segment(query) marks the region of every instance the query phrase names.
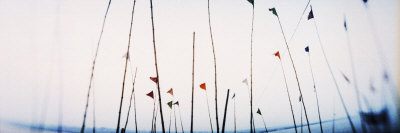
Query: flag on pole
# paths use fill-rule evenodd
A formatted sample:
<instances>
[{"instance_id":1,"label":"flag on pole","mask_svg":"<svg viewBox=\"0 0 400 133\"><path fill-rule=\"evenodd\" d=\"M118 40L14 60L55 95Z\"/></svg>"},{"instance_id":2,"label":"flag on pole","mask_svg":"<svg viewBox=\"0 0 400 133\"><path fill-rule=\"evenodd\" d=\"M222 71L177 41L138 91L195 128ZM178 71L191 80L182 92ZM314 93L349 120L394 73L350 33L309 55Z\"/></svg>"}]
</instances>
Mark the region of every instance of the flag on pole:
<instances>
[{"instance_id":1,"label":"flag on pole","mask_svg":"<svg viewBox=\"0 0 400 133\"><path fill-rule=\"evenodd\" d=\"M348 77L342 72L341 72L343 77L344 77L345 80L349 83L351 83Z\"/></svg>"},{"instance_id":2,"label":"flag on pole","mask_svg":"<svg viewBox=\"0 0 400 133\"><path fill-rule=\"evenodd\" d=\"M150 77L150 78L153 82L157 83L158 81L157 77Z\"/></svg>"},{"instance_id":3,"label":"flag on pole","mask_svg":"<svg viewBox=\"0 0 400 133\"><path fill-rule=\"evenodd\" d=\"M235 97L235 92L232 97L233 100Z\"/></svg>"},{"instance_id":4,"label":"flag on pole","mask_svg":"<svg viewBox=\"0 0 400 133\"><path fill-rule=\"evenodd\" d=\"M302 95L300 95L299 97L299 101L300 103L302 99Z\"/></svg>"},{"instance_id":5,"label":"flag on pole","mask_svg":"<svg viewBox=\"0 0 400 133\"><path fill-rule=\"evenodd\" d=\"M262 114L259 108L258 109L256 113L260 115L262 115Z\"/></svg>"},{"instance_id":6,"label":"flag on pole","mask_svg":"<svg viewBox=\"0 0 400 133\"><path fill-rule=\"evenodd\" d=\"M312 7L311 9L308 16L308 20L312 19L313 18L314 18Z\"/></svg>"},{"instance_id":7,"label":"flag on pole","mask_svg":"<svg viewBox=\"0 0 400 133\"><path fill-rule=\"evenodd\" d=\"M273 54L278 57L280 59L281 59L280 56L280 54L278 50L276 53Z\"/></svg>"},{"instance_id":8,"label":"flag on pole","mask_svg":"<svg viewBox=\"0 0 400 133\"><path fill-rule=\"evenodd\" d=\"M171 101L167 103L170 108L171 109L172 109L172 105L173 101Z\"/></svg>"},{"instance_id":9,"label":"flag on pole","mask_svg":"<svg viewBox=\"0 0 400 133\"><path fill-rule=\"evenodd\" d=\"M127 54L129 53L124 54L122 57L125 58L129 57L128 58L129 60L130 58L131 57Z\"/></svg>"},{"instance_id":10,"label":"flag on pole","mask_svg":"<svg viewBox=\"0 0 400 133\"><path fill-rule=\"evenodd\" d=\"M173 97L173 89L171 88L167 93L171 94Z\"/></svg>"},{"instance_id":11,"label":"flag on pole","mask_svg":"<svg viewBox=\"0 0 400 133\"><path fill-rule=\"evenodd\" d=\"M305 48L305 52L309 52L309 46L306 46Z\"/></svg>"},{"instance_id":12,"label":"flag on pole","mask_svg":"<svg viewBox=\"0 0 400 133\"><path fill-rule=\"evenodd\" d=\"M206 84L204 83L203 82L200 86L201 89L206 90Z\"/></svg>"},{"instance_id":13,"label":"flag on pole","mask_svg":"<svg viewBox=\"0 0 400 133\"><path fill-rule=\"evenodd\" d=\"M346 19L344 19L344 27L346 31L348 30L347 27Z\"/></svg>"},{"instance_id":14,"label":"flag on pole","mask_svg":"<svg viewBox=\"0 0 400 133\"><path fill-rule=\"evenodd\" d=\"M242 83L245 83L248 87L248 82L247 78L243 80Z\"/></svg>"},{"instance_id":15,"label":"flag on pole","mask_svg":"<svg viewBox=\"0 0 400 133\"><path fill-rule=\"evenodd\" d=\"M154 95L152 90L151 92L150 92L147 94L146 95L154 99Z\"/></svg>"},{"instance_id":16,"label":"flag on pole","mask_svg":"<svg viewBox=\"0 0 400 133\"><path fill-rule=\"evenodd\" d=\"M389 81L389 76L387 72L386 73L386 69L384 72L384 76L383 74L385 80L388 81Z\"/></svg>"},{"instance_id":17,"label":"flag on pole","mask_svg":"<svg viewBox=\"0 0 400 133\"><path fill-rule=\"evenodd\" d=\"M275 8L269 8L269 12L270 11L275 15L278 17L278 15Z\"/></svg>"},{"instance_id":18,"label":"flag on pole","mask_svg":"<svg viewBox=\"0 0 400 133\"><path fill-rule=\"evenodd\" d=\"M254 0L246 0L253 5L254 7Z\"/></svg>"},{"instance_id":19,"label":"flag on pole","mask_svg":"<svg viewBox=\"0 0 400 133\"><path fill-rule=\"evenodd\" d=\"M375 92L376 89L375 88L371 82L370 85L370 90L373 92Z\"/></svg>"},{"instance_id":20,"label":"flag on pole","mask_svg":"<svg viewBox=\"0 0 400 133\"><path fill-rule=\"evenodd\" d=\"M179 101L177 101L173 104L176 105L180 106L179 105Z\"/></svg>"}]
</instances>

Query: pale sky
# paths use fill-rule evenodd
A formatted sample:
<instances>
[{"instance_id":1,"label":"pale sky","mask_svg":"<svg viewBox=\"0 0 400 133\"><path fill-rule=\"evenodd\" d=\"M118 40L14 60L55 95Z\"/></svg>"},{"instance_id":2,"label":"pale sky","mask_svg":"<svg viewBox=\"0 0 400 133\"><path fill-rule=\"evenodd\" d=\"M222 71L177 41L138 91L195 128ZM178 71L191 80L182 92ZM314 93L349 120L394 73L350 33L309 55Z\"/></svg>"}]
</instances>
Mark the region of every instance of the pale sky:
<instances>
[{"instance_id":1,"label":"pale sky","mask_svg":"<svg viewBox=\"0 0 400 133\"><path fill-rule=\"evenodd\" d=\"M1 0L0 5L0 48L0 120L39 124L44 110L46 110L45 125L57 125L60 99L62 99L62 125L81 127L92 63L108 0ZM381 46L388 71L394 84L398 87L399 2L395 0L370 0L367 10L361 0L326 0L322 1L311 1L317 26L327 55L349 111L355 117L358 109L353 84L348 84L341 75L341 70L352 80L352 74L345 31L343 27L343 20L346 15L350 44L353 51L358 86L376 112L384 106L382 98L389 104L392 118L396 118L394 101L397 97L397 89L382 82L382 66L376 45ZM190 130L190 118L192 74L192 34L196 31L194 130L209 131L209 123L205 92L198 87L204 81L207 85L211 114L215 130L214 75L212 49L208 25L207 0L153 0L155 31L160 83L165 124L168 125L170 110L166 104L171 99L179 100L185 130ZM291 125L292 119L279 60L272 53L280 50L296 117L299 124L301 105L298 101L299 93L293 70L287 52L277 18L267 9L275 7L280 17L286 38L290 38L308 0L255 0L255 7L253 58L253 75L254 109L260 108L269 127ZM250 76L250 42L252 7L246 0L210 0L211 18L217 60L218 84L218 110L221 126L227 88L236 94L236 98L238 129L249 129L249 93L246 85L240 82ZM95 71L93 87L95 92L96 116L96 127L116 128L125 59L122 55L126 52L133 0L112 0L102 39ZM310 122L318 122L317 109L310 70L308 56L304 51L305 46L310 45L310 57L321 107L321 116L324 121L332 119L333 107L334 103L338 119L345 115L321 51L313 20L307 20L308 7L296 33L289 45L298 74ZM121 122L124 127L132 86L132 69L138 68L136 83L137 115L139 130L150 129L153 106L152 99L144 95L157 87L148 77L155 75L150 13L150 4L148 0L137 0L134 16L131 49L132 63L128 67ZM233 99L228 106L227 129L233 130ZM93 103L90 101L86 126L90 128L92 124ZM260 115L255 115L256 128L264 127ZM128 128L134 129L134 118L132 114ZM165 92L174 87L175 98ZM376 87L376 92L370 92L370 83Z\"/></svg>"}]
</instances>

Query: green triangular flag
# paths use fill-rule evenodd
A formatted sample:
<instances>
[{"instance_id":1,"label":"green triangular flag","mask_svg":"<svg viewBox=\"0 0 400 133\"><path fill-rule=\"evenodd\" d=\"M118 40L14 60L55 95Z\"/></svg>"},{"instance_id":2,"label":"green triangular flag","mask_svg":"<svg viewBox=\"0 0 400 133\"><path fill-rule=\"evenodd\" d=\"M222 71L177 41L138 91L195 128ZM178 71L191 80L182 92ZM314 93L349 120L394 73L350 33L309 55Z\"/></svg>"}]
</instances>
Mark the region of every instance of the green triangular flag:
<instances>
[{"instance_id":1,"label":"green triangular flag","mask_svg":"<svg viewBox=\"0 0 400 133\"><path fill-rule=\"evenodd\" d=\"M172 109L172 105L173 101L171 101L167 103L170 108Z\"/></svg>"},{"instance_id":2,"label":"green triangular flag","mask_svg":"<svg viewBox=\"0 0 400 133\"><path fill-rule=\"evenodd\" d=\"M254 0L246 0L253 5L254 7Z\"/></svg>"},{"instance_id":3,"label":"green triangular flag","mask_svg":"<svg viewBox=\"0 0 400 133\"><path fill-rule=\"evenodd\" d=\"M275 8L269 8L269 12L270 11L275 15L278 17L278 15Z\"/></svg>"},{"instance_id":4,"label":"green triangular flag","mask_svg":"<svg viewBox=\"0 0 400 133\"><path fill-rule=\"evenodd\" d=\"M262 115L262 114L259 108L258 109L256 113L260 115Z\"/></svg>"}]
</instances>

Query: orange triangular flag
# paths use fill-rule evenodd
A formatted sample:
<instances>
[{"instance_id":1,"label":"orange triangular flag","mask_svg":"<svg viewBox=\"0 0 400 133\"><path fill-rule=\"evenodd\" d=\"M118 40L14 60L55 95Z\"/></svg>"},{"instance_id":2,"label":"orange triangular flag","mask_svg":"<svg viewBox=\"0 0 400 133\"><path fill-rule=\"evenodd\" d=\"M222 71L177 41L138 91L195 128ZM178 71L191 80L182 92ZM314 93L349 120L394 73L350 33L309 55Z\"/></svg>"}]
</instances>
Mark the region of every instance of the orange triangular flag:
<instances>
[{"instance_id":1,"label":"orange triangular flag","mask_svg":"<svg viewBox=\"0 0 400 133\"><path fill-rule=\"evenodd\" d=\"M151 80L156 83L158 82L157 77L150 77Z\"/></svg>"},{"instance_id":2,"label":"orange triangular flag","mask_svg":"<svg viewBox=\"0 0 400 133\"><path fill-rule=\"evenodd\" d=\"M148 96L154 99L154 95L152 90L150 93L146 94Z\"/></svg>"},{"instance_id":3,"label":"orange triangular flag","mask_svg":"<svg viewBox=\"0 0 400 133\"><path fill-rule=\"evenodd\" d=\"M206 90L206 84L204 83L203 82L200 86L201 89Z\"/></svg>"},{"instance_id":4,"label":"orange triangular flag","mask_svg":"<svg viewBox=\"0 0 400 133\"><path fill-rule=\"evenodd\" d=\"M167 93L171 94L173 97L173 89L171 88Z\"/></svg>"},{"instance_id":5,"label":"orange triangular flag","mask_svg":"<svg viewBox=\"0 0 400 133\"><path fill-rule=\"evenodd\" d=\"M273 54L278 57L280 59L281 59L280 56L280 54L278 50L276 53Z\"/></svg>"}]
</instances>

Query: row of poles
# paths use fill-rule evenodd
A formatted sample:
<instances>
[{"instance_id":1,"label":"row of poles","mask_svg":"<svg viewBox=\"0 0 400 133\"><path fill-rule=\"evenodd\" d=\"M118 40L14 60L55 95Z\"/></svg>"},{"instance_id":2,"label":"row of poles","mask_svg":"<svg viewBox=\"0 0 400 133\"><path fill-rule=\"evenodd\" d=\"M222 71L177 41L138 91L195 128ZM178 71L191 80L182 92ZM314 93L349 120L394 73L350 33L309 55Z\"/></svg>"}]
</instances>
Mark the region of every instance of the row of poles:
<instances>
[{"instance_id":1,"label":"row of poles","mask_svg":"<svg viewBox=\"0 0 400 133\"><path fill-rule=\"evenodd\" d=\"M289 55L290 62L295 74L298 90L300 94L299 100L301 103L301 115L304 110L308 131L311 132L310 123L308 117L307 111L296 69L290 50L289 45L298 27L307 8L310 7L310 11L308 15L308 20L313 19L315 28L321 49L332 79L334 83L342 105L353 132L357 132L344 101L336 79L333 73L330 63L327 59L321 38L319 34L317 25L310 2L312 0L308 0L307 4L305 8L289 41L286 38L277 10L273 8L268 9L277 17L286 48ZM151 92L151 96L154 100L154 106L152 124L152 132L155 132L156 128L156 120L159 109L159 112L161 120L162 132L165 133L165 129L161 95L160 92L160 85L157 61L157 54L153 14L153 1L151 0L150 1L153 47L156 75L152 80L157 84L157 94L154 99L153 91ZM255 133L253 110L253 46L254 12L254 0L247 0L252 6L252 20L250 46L250 82L249 93L250 101L250 133ZM215 104L216 133L220 133L218 114L218 101L217 68L216 54L211 22L210 0L207 0L209 29L212 48L213 52L214 72ZM90 92L93 91L92 87L95 67L105 23L107 18L108 11L111 4L111 0L109 0L105 14L95 54L92 65L92 70L90 78L85 109L84 117L81 129L81 133L85 132L85 127L88 105L89 107L89 102ZM131 58L129 56L130 52L132 29L136 0L133 1L130 27L127 50L125 58L125 66L122 84L122 91L118 115L118 119L116 133L120 133L120 122L124 90L125 90L125 84L128 62L128 61L132 64ZM297 133L297 127L291 99L290 96L285 73L280 53L277 51L274 55L278 57L282 71L292 115L294 130ZM192 79L191 119L190 132L193 132L193 112L194 90L195 48L195 34L193 31L193 44ZM124 133L127 127L132 100L134 100L135 130L137 133L136 107L134 89L135 81L137 73L137 69L136 67L132 90L129 104L127 117L124 128L121 129ZM311 69L313 85L317 104L320 131L323 132L322 122L320 112L317 90L315 84L313 71L311 66L311 62L309 50L309 45L304 49L308 53L310 69ZM229 96L229 90L228 88L222 127L222 133L225 132L225 126L226 114ZM354 87L356 91L358 108L362 112L358 86L354 83ZM351 63L353 78L354 82L356 81L355 66L354 68L353 58L351 58ZM212 120L211 118L209 105L207 100L208 111L209 115L211 132L213 132ZM236 100L234 100L234 115L235 113L234 121L235 125L234 128L236 133ZM361 119L362 132L366 132L365 125ZM384 66L384 77L388 79L388 73L386 73L386 69ZM93 115L93 132L95 132L95 118ZM200 85L200 88L206 90L205 83ZM264 117L263 120L266 132L268 132ZM346 35L348 40L347 26L345 24ZM351 54L350 43L348 43L349 50L350 56ZM262 115L262 114L259 108L256 113ZM158 106L156 109L156 100L158 98ZM181 121L182 133L183 131L182 119ZM176 127L176 117L175 119L175 129ZM207 90L206 95L208 100ZM94 98L93 100L93 107L94 105ZM245 82L247 83L247 78Z\"/></svg>"}]
</instances>

